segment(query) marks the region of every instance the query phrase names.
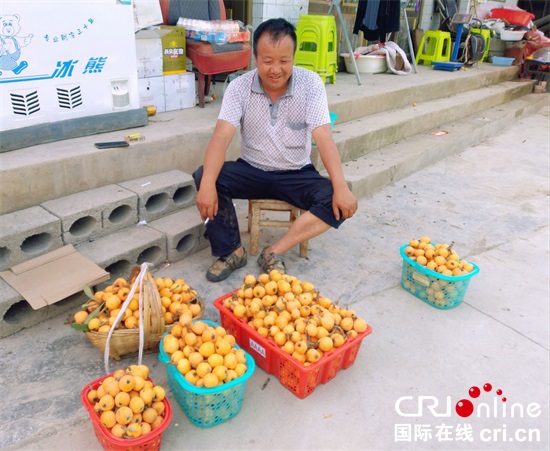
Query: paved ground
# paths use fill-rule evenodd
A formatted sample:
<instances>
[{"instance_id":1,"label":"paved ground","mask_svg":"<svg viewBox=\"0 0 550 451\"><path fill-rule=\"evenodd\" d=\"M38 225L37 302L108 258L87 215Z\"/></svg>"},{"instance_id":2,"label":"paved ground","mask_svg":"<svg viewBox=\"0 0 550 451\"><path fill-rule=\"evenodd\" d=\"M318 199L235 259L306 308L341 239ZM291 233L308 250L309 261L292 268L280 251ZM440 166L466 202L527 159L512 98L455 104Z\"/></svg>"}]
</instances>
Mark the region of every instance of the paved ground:
<instances>
[{"instance_id":1,"label":"paved ground","mask_svg":"<svg viewBox=\"0 0 550 451\"><path fill-rule=\"evenodd\" d=\"M288 272L313 283L324 295L352 307L373 326L373 333L364 340L354 365L304 399L298 399L264 371L257 369L246 385L242 409L234 419L213 428L194 427L168 392L174 412L172 423L163 435L163 449L488 449L549 449L549 107L538 113L522 119L496 137L391 185L373 196L360 199L359 214L341 227L311 241L309 259L300 259L297 248L288 254ZM0 340L0 443L4 449L86 450L101 449L78 395L85 384L103 374L103 355L81 335L64 324L65 314ZM475 262L482 270L470 283L464 302L452 310L439 310L415 298L400 287L402 261L398 251L403 242L427 234L436 242L453 242L460 255ZM254 259L223 283L209 284L203 275L212 260L207 249L165 269L159 274L183 277L207 300L206 319L218 320L218 312L212 306L213 299L239 286L245 274L259 271ZM156 383L166 385L166 372L153 353L143 357ZM472 399L476 411L464 419L455 413L455 404L462 399ZM493 389L476 399L468 397L469 388L490 383ZM136 363L136 359L126 359L110 368ZM239 203L242 220L246 213ZM439 404L430 411L435 399Z\"/></svg>"}]
</instances>

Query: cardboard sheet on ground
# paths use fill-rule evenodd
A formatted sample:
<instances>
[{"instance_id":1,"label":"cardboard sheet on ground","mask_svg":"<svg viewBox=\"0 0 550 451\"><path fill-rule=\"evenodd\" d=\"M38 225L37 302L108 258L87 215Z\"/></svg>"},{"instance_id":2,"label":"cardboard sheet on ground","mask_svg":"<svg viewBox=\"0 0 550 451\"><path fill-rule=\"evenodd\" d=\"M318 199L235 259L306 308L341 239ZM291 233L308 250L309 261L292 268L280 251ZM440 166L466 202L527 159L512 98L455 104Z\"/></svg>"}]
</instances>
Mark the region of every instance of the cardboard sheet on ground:
<instances>
[{"instance_id":1,"label":"cardboard sheet on ground","mask_svg":"<svg viewBox=\"0 0 550 451\"><path fill-rule=\"evenodd\" d=\"M93 286L110 278L110 274L82 255L70 244L59 249L14 266L8 270L0 273L1 277L27 300L33 309L37 310L41 308L55 303L82 290L85 285Z\"/></svg>"}]
</instances>

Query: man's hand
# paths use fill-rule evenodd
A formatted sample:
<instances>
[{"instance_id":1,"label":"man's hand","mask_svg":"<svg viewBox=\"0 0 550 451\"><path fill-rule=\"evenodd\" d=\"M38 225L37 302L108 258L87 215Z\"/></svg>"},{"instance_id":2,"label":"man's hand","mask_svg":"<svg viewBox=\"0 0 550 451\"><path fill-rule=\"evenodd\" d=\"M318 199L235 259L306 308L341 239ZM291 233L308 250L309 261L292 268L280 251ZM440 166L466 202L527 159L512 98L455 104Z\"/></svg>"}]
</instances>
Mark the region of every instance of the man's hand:
<instances>
[{"instance_id":1,"label":"man's hand","mask_svg":"<svg viewBox=\"0 0 550 451\"><path fill-rule=\"evenodd\" d=\"M341 220L340 216L344 219L349 219L354 215L358 208L358 204L357 200L347 185L334 191L332 205L334 214L337 220Z\"/></svg>"},{"instance_id":2,"label":"man's hand","mask_svg":"<svg viewBox=\"0 0 550 451\"><path fill-rule=\"evenodd\" d=\"M201 216L201 220L204 221L208 218L208 219L213 220L216 215L218 211L218 199L217 192L215 186L213 187L201 186L197 193L196 200L196 205L199 211Z\"/></svg>"}]
</instances>

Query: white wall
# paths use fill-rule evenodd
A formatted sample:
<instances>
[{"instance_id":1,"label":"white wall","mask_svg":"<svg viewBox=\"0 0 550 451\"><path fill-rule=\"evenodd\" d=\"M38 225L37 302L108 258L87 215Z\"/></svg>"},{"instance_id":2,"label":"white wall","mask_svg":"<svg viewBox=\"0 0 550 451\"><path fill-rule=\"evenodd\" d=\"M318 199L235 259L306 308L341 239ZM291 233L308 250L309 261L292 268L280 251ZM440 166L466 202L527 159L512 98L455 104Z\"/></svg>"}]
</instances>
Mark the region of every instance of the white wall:
<instances>
[{"instance_id":1,"label":"white wall","mask_svg":"<svg viewBox=\"0 0 550 451\"><path fill-rule=\"evenodd\" d=\"M281 17L296 25L300 15L304 14L308 14L308 10L309 0L253 0L252 13L252 25L254 30L262 22L268 19Z\"/></svg>"}]
</instances>

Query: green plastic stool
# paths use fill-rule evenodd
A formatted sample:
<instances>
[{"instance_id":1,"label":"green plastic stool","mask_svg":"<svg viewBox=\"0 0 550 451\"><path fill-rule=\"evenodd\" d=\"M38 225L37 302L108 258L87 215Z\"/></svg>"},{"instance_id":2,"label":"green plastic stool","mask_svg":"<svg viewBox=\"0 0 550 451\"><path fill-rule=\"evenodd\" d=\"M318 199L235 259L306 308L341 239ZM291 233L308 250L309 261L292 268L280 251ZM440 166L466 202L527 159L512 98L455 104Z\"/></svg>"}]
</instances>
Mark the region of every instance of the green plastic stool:
<instances>
[{"instance_id":1,"label":"green plastic stool","mask_svg":"<svg viewBox=\"0 0 550 451\"><path fill-rule=\"evenodd\" d=\"M328 79L332 83L336 83L337 61L337 35L336 24L334 16L309 15L300 15L296 29L297 39L297 49L295 55L295 66L304 67L317 73L325 83Z\"/></svg>"},{"instance_id":2,"label":"green plastic stool","mask_svg":"<svg viewBox=\"0 0 550 451\"><path fill-rule=\"evenodd\" d=\"M430 65L434 62L449 62L451 57L452 43L450 32L446 32L438 30L427 30L422 37L416 57L416 64Z\"/></svg>"}]
</instances>

